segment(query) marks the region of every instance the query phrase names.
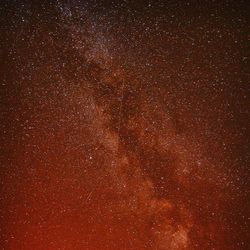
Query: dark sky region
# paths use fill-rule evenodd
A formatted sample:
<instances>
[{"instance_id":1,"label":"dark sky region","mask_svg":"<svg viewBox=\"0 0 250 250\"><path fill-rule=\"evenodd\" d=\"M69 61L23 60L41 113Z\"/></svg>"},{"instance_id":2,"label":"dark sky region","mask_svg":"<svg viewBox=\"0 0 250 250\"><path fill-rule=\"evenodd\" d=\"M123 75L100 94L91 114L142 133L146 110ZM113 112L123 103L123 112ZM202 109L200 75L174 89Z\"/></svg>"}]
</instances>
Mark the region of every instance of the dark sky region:
<instances>
[{"instance_id":1,"label":"dark sky region","mask_svg":"<svg viewBox=\"0 0 250 250\"><path fill-rule=\"evenodd\" d=\"M87 0L29 1L2 0L0 4L0 76L0 248L7 250L163 250L240 250L249 249L249 97L249 16L250 11L248 1L146 1L91 1Z\"/></svg>"}]
</instances>

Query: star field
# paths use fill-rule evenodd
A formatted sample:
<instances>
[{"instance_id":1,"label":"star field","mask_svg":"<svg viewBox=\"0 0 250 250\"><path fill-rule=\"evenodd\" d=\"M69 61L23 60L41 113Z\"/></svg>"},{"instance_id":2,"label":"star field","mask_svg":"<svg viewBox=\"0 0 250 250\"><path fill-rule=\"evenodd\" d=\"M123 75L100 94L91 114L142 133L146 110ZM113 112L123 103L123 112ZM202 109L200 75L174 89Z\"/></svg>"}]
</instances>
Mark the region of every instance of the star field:
<instances>
[{"instance_id":1,"label":"star field","mask_svg":"<svg viewBox=\"0 0 250 250\"><path fill-rule=\"evenodd\" d=\"M4 1L0 3L1 32L0 47L1 66L0 99L0 156L0 184L0 249L20 250L38 249L45 250L67 249L100 250L126 249L137 250L190 250L199 249L230 250L249 249L248 229L249 217L249 138L248 134L249 114L249 11L247 1L131 1L59 0L55 1Z\"/></svg>"}]
</instances>

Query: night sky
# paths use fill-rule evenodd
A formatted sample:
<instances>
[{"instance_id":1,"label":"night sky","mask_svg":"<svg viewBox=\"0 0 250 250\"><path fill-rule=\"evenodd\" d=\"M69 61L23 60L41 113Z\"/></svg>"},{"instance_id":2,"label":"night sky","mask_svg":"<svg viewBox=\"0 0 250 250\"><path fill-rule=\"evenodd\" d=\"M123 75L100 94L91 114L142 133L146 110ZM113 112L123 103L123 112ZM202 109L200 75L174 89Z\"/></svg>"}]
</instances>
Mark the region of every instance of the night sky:
<instances>
[{"instance_id":1,"label":"night sky","mask_svg":"<svg viewBox=\"0 0 250 250\"><path fill-rule=\"evenodd\" d=\"M0 250L151 250L237 250L250 249L248 236L250 198L249 193L249 149L250 19L249 1L194 1L134 0L106 1L90 0L26 1L2 0L0 4L0 132Z\"/></svg>"}]
</instances>

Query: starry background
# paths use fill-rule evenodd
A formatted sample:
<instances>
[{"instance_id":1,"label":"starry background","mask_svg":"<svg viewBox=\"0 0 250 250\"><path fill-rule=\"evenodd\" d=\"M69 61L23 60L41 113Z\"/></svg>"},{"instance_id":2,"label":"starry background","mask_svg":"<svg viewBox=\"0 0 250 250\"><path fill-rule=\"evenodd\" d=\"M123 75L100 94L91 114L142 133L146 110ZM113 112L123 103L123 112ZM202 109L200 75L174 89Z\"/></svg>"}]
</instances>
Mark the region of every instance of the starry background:
<instances>
[{"instance_id":1,"label":"starry background","mask_svg":"<svg viewBox=\"0 0 250 250\"><path fill-rule=\"evenodd\" d=\"M1 20L0 57L1 84L0 91L0 181L0 249L26 250L71 249L101 250L126 249L137 250L214 249L218 250L249 249L248 234L249 212L249 136L248 132L249 116L249 4L245 1L131 1L60 0L56 1L0 1L0 16Z\"/></svg>"}]
</instances>

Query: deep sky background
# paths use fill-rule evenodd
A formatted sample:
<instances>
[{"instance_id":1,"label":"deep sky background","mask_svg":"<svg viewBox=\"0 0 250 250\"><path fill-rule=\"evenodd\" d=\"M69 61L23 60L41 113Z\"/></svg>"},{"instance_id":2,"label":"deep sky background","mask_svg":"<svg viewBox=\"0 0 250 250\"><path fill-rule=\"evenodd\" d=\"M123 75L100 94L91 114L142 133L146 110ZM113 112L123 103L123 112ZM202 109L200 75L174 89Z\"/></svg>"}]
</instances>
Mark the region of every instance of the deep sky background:
<instances>
[{"instance_id":1,"label":"deep sky background","mask_svg":"<svg viewBox=\"0 0 250 250\"><path fill-rule=\"evenodd\" d=\"M109 250L185 250L195 249L234 250L249 249L249 81L249 44L250 10L248 1L93 1L85 0L57 1L1 1L0 6L1 35L0 40L0 215L0 248L10 250L54 250L58 249Z\"/></svg>"}]
</instances>

